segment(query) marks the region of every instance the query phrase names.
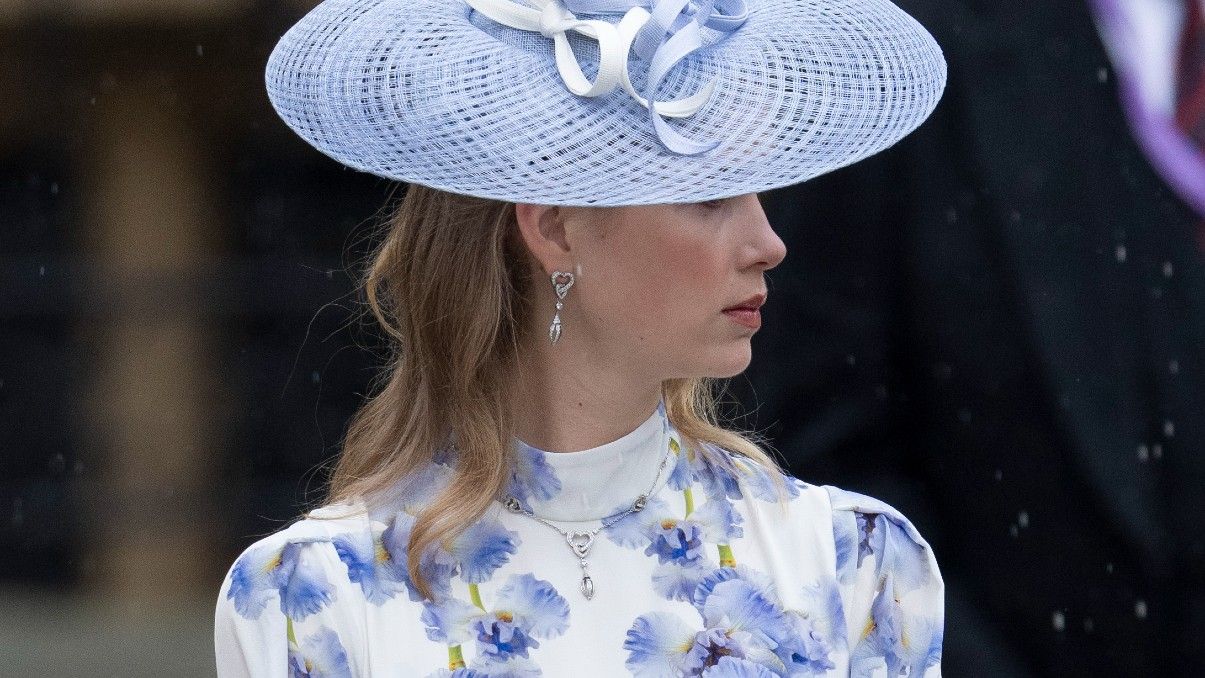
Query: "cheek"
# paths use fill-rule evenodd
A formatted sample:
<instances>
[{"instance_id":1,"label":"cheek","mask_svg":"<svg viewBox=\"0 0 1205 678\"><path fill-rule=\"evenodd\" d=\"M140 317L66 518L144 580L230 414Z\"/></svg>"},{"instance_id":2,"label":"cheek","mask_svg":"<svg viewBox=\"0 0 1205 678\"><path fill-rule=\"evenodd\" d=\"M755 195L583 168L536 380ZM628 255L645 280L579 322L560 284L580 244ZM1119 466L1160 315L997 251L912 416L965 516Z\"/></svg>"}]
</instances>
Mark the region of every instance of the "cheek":
<instances>
[{"instance_id":1,"label":"cheek","mask_svg":"<svg viewBox=\"0 0 1205 678\"><path fill-rule=\"evenodd\" d=\"M688 340L688 333L696 333L700 325L707 321L706 314L716 305L723 278L716 264L708 258L715 254L699 243L678 241L662 242L638 250L642 255L628 258L613 270L608 306L623 317L635 336L649 337L650 332L679 337L678 341Z\"/></svg>"}]
</instances>

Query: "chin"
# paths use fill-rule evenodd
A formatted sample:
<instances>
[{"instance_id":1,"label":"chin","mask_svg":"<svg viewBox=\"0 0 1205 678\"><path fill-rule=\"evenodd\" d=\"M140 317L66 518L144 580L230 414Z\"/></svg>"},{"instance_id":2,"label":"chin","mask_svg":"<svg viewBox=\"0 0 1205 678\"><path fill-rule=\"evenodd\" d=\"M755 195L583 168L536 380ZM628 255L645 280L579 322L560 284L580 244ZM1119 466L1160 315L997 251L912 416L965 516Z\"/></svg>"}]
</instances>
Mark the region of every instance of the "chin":
<instances>
[{"instance_id":1,"label":"chin","mask_svg":"<svg viewBox=\"0 0 1205 678\"><path fill-rule=\"evenodd\" d=\"M740 374L746 370L751 362L752 352L748 340L741 342L743 345L716 354L706 370L708 376L718 378L729 378Z\"/></svg>"}]
</instances>

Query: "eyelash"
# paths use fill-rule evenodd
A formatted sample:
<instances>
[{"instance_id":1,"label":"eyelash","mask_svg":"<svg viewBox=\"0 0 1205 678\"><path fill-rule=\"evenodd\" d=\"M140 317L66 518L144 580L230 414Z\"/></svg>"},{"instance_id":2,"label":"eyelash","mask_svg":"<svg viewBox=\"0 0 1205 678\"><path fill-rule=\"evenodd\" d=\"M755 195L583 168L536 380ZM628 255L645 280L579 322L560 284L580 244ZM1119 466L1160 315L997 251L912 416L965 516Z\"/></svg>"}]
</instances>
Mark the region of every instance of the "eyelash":
<instances>
[{"instance_id":1,"label":"eyelash","mask_svg":"<svg viewBox=\"0 0 1205 678\"><path fill-rule=\"evenodd\" d=\"M714 199L712 200L704 201L700 204L711 209L717 209L722 206L727 201L724 199Z\"/></svg>"}]
</instances>

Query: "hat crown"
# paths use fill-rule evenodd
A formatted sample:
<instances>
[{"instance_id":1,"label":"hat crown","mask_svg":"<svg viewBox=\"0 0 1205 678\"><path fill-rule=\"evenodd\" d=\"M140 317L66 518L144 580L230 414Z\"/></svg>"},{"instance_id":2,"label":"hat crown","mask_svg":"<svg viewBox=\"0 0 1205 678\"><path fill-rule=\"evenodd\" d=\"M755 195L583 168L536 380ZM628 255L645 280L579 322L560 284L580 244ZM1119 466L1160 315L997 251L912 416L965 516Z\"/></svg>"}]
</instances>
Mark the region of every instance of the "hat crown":
<instances>
[{"instance_id":1,"label":"hat crown","mask_svg":"<svg viewBox=\"0 0 1205 678\"><path fill-rule=\"evenodd\" d=\"M625 5L626 0L564 0L566 9L619 8L614 12L581 12L556 24L545 0L526 5L510 0L324 0L283 36L269 58L265 74L269 99L283 120L313 146L345 165L392 179L485 198L555 205L614 205L696 202L782 187L837 169L888 148L925 121L945 87L946 66L939 46L921 25L888 0L749 0L736 28L715 17L737 14L731 0L711 6L704 0L660 0L646 7ZM478 10L484 3L509 4L535 13L528 28L509 27ZM619 69L599 43L629 38ZM635 33L618 29L627 16L645 21ZM683 143L687 152L668 147L665 139ZM651 92L653 111L639 100ZM656 14L663 6L670 15L663 23ZM714 146L695 153L689 144Z\"/></svg>"}]
</instances>

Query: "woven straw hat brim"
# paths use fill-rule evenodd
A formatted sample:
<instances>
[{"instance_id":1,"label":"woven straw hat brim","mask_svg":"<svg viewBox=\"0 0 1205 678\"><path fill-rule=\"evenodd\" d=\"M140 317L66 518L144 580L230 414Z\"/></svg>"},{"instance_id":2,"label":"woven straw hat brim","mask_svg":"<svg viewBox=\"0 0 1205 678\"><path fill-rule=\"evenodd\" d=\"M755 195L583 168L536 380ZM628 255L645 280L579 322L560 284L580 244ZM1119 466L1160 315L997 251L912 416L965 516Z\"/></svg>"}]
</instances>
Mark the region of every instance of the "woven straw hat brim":
<instances>
[{"instance_id":1,"label":"woven straw hat brim","mask_svg":"<svg viewBox=\"0 0 1205 678\"><path fill-rule=\"evenodd\" d=\"M720 140L718 147L696 156L668 151L652 129L649 112L620 88L590 99L568 91L555 66L552 38L495 24L459 0L325 0L290 29L274 48L266 67L267 90L274 109L302 138L338 162L379 176L455 192L516 202L574 205L610 205L694 202L772 189L804 181L885 150L920 125L936 106L946 83L946 65L938 44L918 22L887 0L747 0L748 20L737 30L695 52L671 71L655 97L658 101L691 95L714 77L717 88L708 102L690 117L668 119L674 129L691 138ZM593 40L573 33L570 40L588 78L599 54ZM634 55L629 61L633 85L642 92L645 65Z\"/></svg>"}]
</instances>

